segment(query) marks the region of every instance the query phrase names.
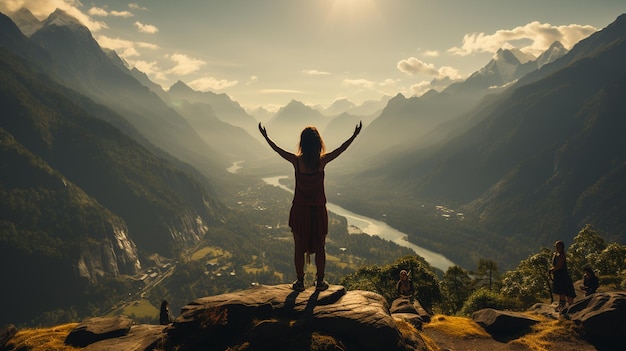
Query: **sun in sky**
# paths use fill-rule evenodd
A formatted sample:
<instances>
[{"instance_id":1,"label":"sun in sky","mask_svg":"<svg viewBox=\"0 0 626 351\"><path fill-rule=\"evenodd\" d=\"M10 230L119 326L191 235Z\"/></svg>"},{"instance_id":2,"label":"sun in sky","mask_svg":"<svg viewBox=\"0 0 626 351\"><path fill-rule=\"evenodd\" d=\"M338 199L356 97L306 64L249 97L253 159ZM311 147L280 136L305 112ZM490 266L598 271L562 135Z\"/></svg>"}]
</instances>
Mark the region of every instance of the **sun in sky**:
<instances>
[{"instance_id":1,"label":"sun in sky","mask_svg":"<svg viewBox=\"0 0 626 351\"><path fill-rule=\"evenodd\" d=\"M238 0L219 1L215 0L158 1L148 0L92 0L88 2L72 0L0 0L0 10L4 13L25 7L41 20L59 7L86 25L102 48L115 50L132 68L137 68L166 90L180 79L195 90L225 93L245 107L267 106L280 107L295 99L309 105L330 105L335 99L346 98L357 104L400 93L408 97L422 94L430 89L440 90L453 81L463 79L485 66L499 48L514 47L536 55L558 39L568 49L578 41L609 24L626 11L626 1L603 1L602 5L586 0L529 0L521 2L472 1L382 0L271 0L258 1Z\"/></svg>"}]
</instances>

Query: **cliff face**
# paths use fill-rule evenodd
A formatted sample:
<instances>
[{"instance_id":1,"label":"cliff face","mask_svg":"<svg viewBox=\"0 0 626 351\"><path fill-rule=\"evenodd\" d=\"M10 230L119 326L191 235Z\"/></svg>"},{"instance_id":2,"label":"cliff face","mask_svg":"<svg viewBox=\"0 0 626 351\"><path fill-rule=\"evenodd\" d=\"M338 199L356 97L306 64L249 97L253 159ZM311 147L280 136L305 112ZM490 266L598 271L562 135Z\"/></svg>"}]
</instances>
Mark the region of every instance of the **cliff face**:
<instances>
[{"instance_id":1,"label":"cliff face","mask_svg":"<svg viewBox=\"0 0 626 351\"><path fill-rule=\"evenodd\" d=\"M97 282L98 278L106 275L117 276L120 274L131 275L137 274L141 268L141 264L137 252L136 245L131 241L127 235L127 229L123 223L108 223L111 225L108 229L103 239L97 242L90 242L83 248L76 264L76 268L79 276L88 280L92 283Z\"/></svg>"},{"instance_id":2,"label":"cliff face","mask_svg":"<svg viewBox=\"0 0 626 351\"><path fill-rule=\"evenodd\" d=\"M394 351L427 350L424 342L415 328L392 314L386 301L382 296L368 291L346 291L343 286L333 285L327 290L320 292L310 288L302 292L293 291L289 284L271 286L257 286L242 291L197 299L184 306L180 314L170 326L145 325L133 325L132 321L122 316L114 318L93 318L78 325L65 339L66 344L79 347L87 347L91 350L121 349L126 350L233 350L295 350Z\"/></svg>"},{"instance_id":3,"label":"cliff face","mask_svg":"<svg viewBox=\"0 0 626 351\"><path fill-rule=\"evenodd\" d=\"M487 309L477 311L472 318L454 317L439 315L429 318L416 317L415 309L408 308L409 299L397 299L390 309L383 297L369 291L347 291L341 286L333 285L326 291L318 292L311 288L297 293L285 284L273 286L258 286L242 291L197 299L184 306L179 316L169 325L136 324L126 316L108 318L96 317L85 320L63 336L59 328L50 329L59 337L63 337L66 346L97 350L174 350L178 351L211 350L336 350L351 351L388 350L393 351L460 350L498 350L507 351L534 348L538 343L545 349L560 351L579 350L583 351L623 349L623 324L625 320L626 296L625 292L602 292L580 299L563 313L555 312L554 305L538 304L525 312L502 311ZM26 349L15 336L17 331L9 326L3 336L0 328L0 350ZM29 349L36 351L42 349L35 346Z\"/></svg>"}]
</instances>

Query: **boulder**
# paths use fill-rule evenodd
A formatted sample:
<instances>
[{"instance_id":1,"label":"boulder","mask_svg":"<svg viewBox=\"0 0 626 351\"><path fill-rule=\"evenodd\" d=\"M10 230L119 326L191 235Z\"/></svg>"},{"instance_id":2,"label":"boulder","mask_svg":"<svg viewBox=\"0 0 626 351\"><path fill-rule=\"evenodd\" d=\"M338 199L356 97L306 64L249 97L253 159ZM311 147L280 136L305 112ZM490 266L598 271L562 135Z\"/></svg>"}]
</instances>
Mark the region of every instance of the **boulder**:
<instances>
[{"instance_id":1,"label":"boulder","mask_svg":"<svg viewBox=\"0 0 626 351\"><path fill-rule=\"evenodd\" d=\"M396 320L401 320L406 322L414 326L416 329L421 330L423 329L423 324L424 322L420 316L416 314L412 313L392 313L391 316Z\"/></svg>"},{"instance_id":2,"label":"boulder","mask_svg":"<svg viewBox=\"0 0 626 351\"><path fill-rule=\"evenodd\" d=\"M474 312L472 317L474 321L485 329L489 333L492 335L507 335L516 334L529 329L533 325L539 322L539 321L519 312L503 311L489 308L485 308Z\"/></svg>"},{"instance_id":3,"label":"boulder","mask_svg":"<svg viewBox=\"0 0 626 351\"><path fill-rule=\"evenodd\" d=\"M391 306L390 309L390 313L407 313L418 314L418 313L413 302L408 298L407 298L401 297L403 298L398 298L393 301ZM416 303L419 305L418 301Z\"/></svg>"},{"instance_id":4,"label":"boulder","mask_svg":"<svg viewBox=\"0 0 626 351\"><path fill-rule=\"evenodd\" d=\"M9 324L1 327L0 328L0 349L3 349L6 345L9 340L17 333L17 329L13 324Z\"/></svg>"},{"instance_id":5,"label":"boulder","mask_svg":"<svg viewBox=\"0 0 626 351\"><path fill-rule=\"evenodd\" d=\"M136 351L157 350L162 348L166 334L164 332L166 326L160 325L150 325L142 324L140 325L132 326L127 334L119 337L109 338L92 343L88 345L83 349L86 351L108 351L113 350Z\"/></svg>"},{"instance_id":6,"label":"boulder","mask_svg":"<svg viewBox=\"0 0 626 351\"><path fill-rule=\"evenodd\" d=\"M383 297L375 293L364 291L346 291L343 286L331 285L328 290L320 292L310 288L302 292L293 291L289 285L283 284L274 286L255 286L243 291L197 299L182 308L181 313L168 331L166 348L184 345L180 350L222 350L239 343L248 342L253 349L262 349L266 347L279 348L296 344L303 338L311 339L311 335L315 333L329 336L344 345L353 345L345 349L364 350L395 350L400 342L400 333L388 309L388 305Z\"/></svg>"},{"instance_id":7,"label":"boulder","mask_svg":"<svg viewBox=\"0 0 626 351\"><path fill-rule=\"evenodd\" d=\"M390 312L394 318L403 320L408 322L414 326L421 331L423 323L427 323L431 321L431 316L421 305L416 299L412 301L408 298L399 298L394 300L390 308Z\"/></svg>"},{"instance_id":8,"label":"boulder","mask_svg":"<svg viewBox=\"0 0 626 351\"><path fill-rule=\"evenodd\" d=\"M106 339L117 338L127 335L131 328L132 320L124 316L120 316L111 318L101 317L97 317L88 319L82 322L73 329L68 335L65 340L65 344L80 347L84 347L95 342Z\"/></svg>"},{"instance_id":9,"label":"boulder","mask_svg":"<svg viewBox=\"0 0 626 351\"><path fill-rule=\"evenodd\" d=\"M614 344L626 342L626 335L624 327L626 324L626 292L606 292L602 293L596 293L586 297L576 302L567 309L567 315L569 319L582 326L586 337L596 342Z\"/></svg>"},{"instance_id":10,"label":"boulder","mask_svg":"<svg viewBox=\"0 0 626 351\"><path fill-rule=\"evenodd\" d=\"M529 312L549 318L554 319L559 319L560 317L560 313L556 311L557 303L548 304L544 303L536 303L528 309L528 313Z\"/></svg>"}]
</instances>

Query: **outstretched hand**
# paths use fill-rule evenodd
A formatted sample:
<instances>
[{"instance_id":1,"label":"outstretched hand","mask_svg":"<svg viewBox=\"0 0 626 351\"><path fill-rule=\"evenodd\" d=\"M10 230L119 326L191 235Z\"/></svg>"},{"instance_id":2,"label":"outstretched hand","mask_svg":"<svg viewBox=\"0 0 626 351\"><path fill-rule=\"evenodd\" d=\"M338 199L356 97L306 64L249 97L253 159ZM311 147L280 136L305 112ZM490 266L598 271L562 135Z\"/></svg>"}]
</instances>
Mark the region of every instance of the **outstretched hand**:
<instances>
[{"instance_id":1,"label":"outstretched hand","mask_svg":"<svg viewBox=\"0 0 626 351\"><path fill-rule=\"evenodd\" d=\"M360 121L358 125L355 127L354 136L356 137L360 132L362 128L362 121Z\"/></svg>"},{"instance_id":2,"label":"outstretched hand","mask_svg":"<svg viewBox=\"0 0 626 351\"><path fill-rule=\"evenodd\" d=\"M262 136L267 137L267 133L266 128L262 126L261 122L259 122L258 126L259 130L262 135Z\"/></svg>"}]
</instances>

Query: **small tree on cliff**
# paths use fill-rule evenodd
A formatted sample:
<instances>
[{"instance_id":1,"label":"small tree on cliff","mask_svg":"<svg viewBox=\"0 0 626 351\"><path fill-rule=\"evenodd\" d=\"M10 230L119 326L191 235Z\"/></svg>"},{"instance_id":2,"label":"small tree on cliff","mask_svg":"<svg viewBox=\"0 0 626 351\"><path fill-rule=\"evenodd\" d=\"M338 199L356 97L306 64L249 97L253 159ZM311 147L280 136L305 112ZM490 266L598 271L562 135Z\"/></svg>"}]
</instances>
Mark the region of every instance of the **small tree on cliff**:
<instances>
[{"instance_id":1,"label":"small tree on cliff","mask_svg":"<svg viewBox=\"0 0 626 351\"><path fill-rule=\"evenodd\" d=\"M548 273L551 266L552 252L550 249L543 247L540 252L531 256L527 259L520 262L516 269L506 272L503 277L502 284L501 293L507 296L515 298L522 307L527 307L534 303L539 302L541 298L546 298L550 297L552 302L553 296L551 290L551 284Z\"/></svg>"},{"instance_id":2,"label":"small tree on cliff","mask_svg":"<svg viewBox=\"0 0 626 351\"><path fill-rule=\"evenodd\" d=\"M340 283L349 290L363 290L372 291L381 294L390 303L397 298L396 284L399 278L399 273L403 269L410 273L414 288L416 292L416 298L424 308L431 310L433 305L439 303L442 299L442 294L439 282L435 275L431 266L422 258L418 256L407 256L398 260L394 263L383 267L373 266L364 267L355 272L344 277Z\"/></svg>"},{"instance_id":3,"label":"small tree on cliff","mask_svg":"<svg viewBox=\"0 0 626 351\"><path fill-rule=\"evenodd\" d=\"M572 277L582 277L583 273L583 267L590 264L593 266L597 261L600 254L607 246L605 241L589 223L584 228L579 231L577 235L573 238L573 242L567 251L567 257L568 271Z\"/></svg>"},{"instance_id":4,"label":"small tree on cliff","mask_svg":"<svg viewBox=\"0 0 626 351\"><path fill-rule=\"evenodd\" d=\"M443 280L444 294L446 303L444 311L456 314L460 311L468 297L473 293L473 282L468 271L457 265L455 265L448 268L444 275Z\"/></svg>"}]
</instances>

